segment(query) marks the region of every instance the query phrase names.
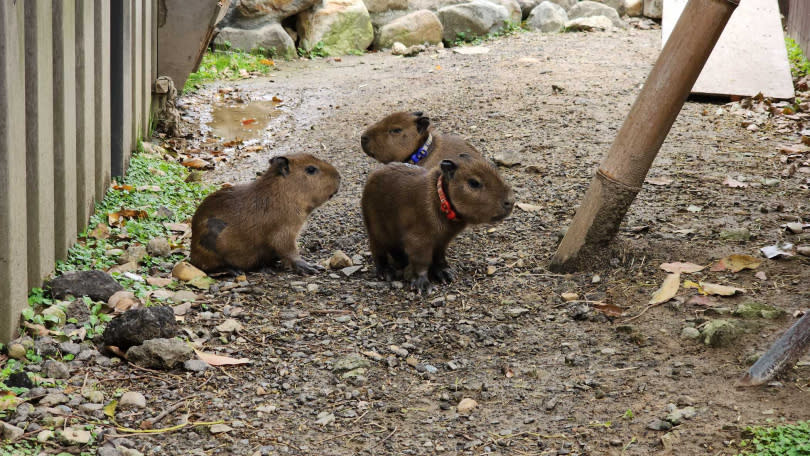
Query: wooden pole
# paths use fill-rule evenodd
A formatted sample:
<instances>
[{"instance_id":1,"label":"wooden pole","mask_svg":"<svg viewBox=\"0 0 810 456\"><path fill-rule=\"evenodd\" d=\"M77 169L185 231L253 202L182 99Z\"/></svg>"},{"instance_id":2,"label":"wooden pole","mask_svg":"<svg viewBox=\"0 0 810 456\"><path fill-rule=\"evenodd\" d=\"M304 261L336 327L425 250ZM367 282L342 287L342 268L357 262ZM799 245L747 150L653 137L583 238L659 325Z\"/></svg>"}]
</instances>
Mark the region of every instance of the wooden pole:
<instances>
[{"instance_id":1,"label":"wooden pole","mask_svg":"<svg viewBox=\"0 0 810 456\"><path fill-rule=\"evenodd\" d=\"M792 366L807 349L810 344L810 309L784 333L771 347L748 371L739 382L738 386L754 386L764 384L783 370Z\"/></svg>"},{"instance_id":2,"label":"wooden pole","mask_svg":"<svg viewBox=\"0 0 810 456\"><path fill-rule=\"evenodd\" d=\"M550 264L550 269L557 271L571 271L593 263L595 257L615 235L623 218L639 191L653 161L739 0L689 0L608 153L595 175L585 197Z\"/></svg>"}]
</instances>

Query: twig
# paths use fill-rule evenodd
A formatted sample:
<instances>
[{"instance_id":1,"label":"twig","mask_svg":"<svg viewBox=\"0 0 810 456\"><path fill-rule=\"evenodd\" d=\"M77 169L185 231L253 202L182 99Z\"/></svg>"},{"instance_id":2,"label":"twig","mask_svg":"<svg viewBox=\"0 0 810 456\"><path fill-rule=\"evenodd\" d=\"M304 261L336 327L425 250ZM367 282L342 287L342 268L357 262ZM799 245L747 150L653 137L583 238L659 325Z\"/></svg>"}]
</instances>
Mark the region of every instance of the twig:
<instances>
[{"instance_id":1,"label":"twig","mask_svg":"<svg viewBox=\"0 0 810 456\"><path fill-rule=\"evenodd\" d=\"M117 426L115 430L135 434L156 434L176 431L189 426L209 426L219 424L223 424L225 420L217 420L219 421L207 422L187 422L166 428L156 429L135 429Z\"/></svg>"},{"instance_id":2,"label":"twig","mask_svg":"<svg viewBox=\"0 0 810 456\"><path fill-rule=\"evenodd\" d=\"M166 409L155 417L146 421L150 423L153 426L164 418L169 414L181 407L185 402L194 397L198 394L193 394L177 402L171 406Z\"/></svg>"},{"instance_id":3,"label":"twig","mask_svg":"<svg viewBox=\"0 0 810 456\"><path fill-rule=\"evenodd\" d=\"M661 303L657 304L651 304L647 306L638 314L623 321L625 322L629 322L634 320L640 317L646 312L650 309L657 306L661 304Z\"/></svg>"}]
</instances>

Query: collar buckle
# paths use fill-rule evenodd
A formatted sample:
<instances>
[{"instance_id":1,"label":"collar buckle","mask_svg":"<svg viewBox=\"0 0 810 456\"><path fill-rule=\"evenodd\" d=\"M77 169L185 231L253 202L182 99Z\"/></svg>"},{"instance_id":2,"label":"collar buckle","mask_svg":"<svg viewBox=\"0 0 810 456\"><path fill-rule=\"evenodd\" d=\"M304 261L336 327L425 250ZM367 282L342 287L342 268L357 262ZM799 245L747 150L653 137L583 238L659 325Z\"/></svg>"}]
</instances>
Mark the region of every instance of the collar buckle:
<instances>
[{"instance_id":1,"label":"collar buckle","mask_svg":"<svg viewBox=\"0 0 810 456\"><path fill-rule=\"evenodd\" d=\"M417 164L428 155L430 146L432 145L432 134L429 133L428 137L424 144L421 146L409 157L409 161L413 164Z\"/></svg>"}]
</instances>

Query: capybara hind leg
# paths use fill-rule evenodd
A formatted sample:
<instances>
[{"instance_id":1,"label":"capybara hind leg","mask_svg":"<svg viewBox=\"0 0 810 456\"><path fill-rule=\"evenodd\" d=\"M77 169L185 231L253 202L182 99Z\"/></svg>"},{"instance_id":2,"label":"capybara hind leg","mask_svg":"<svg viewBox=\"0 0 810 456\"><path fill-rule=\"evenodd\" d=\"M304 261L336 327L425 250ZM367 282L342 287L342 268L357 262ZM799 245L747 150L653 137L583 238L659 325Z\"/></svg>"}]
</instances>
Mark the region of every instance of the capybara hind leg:
<instances>
[{"instance_id":1,"label":"capybara hind leg","mask_svg":"<svg viewBox=\"0 0 810 456\"><path fill-rule=\"evenodd\" d=\"M433 291L433 287L429 280L428 273L429 267L431 263L431 252L425 252L426 249L418 241L410 244L406 244L405 249L409 263L405 273L412 279L411 287L425 296Z\"/></svg>"},{"instance_id":2,"label":"capybara hind leg","mask_svg":"<svg viewBox=\"0 0 810 456\"><path fill-rule=\"evenodd\" d=\"M448 265L445 254L445 249L440 248L434 253L432 262L429 271L429 278L433 281L447 284L453 281L455 277L455 274L452 268Z\"/></svg>"},{"instance_id":3,"label":"capybara hind leg","mask_svg":"<svg viewBox=\"0 0 810 456\"><path fill-rule=\"evenodd\" d=\"M370 249L375 267L376 275L380 280L391 281L395 280L396 273L395 269L389 262L387 250L383 248L374 241L370 240Z\"/></svg>"}]
</instances>

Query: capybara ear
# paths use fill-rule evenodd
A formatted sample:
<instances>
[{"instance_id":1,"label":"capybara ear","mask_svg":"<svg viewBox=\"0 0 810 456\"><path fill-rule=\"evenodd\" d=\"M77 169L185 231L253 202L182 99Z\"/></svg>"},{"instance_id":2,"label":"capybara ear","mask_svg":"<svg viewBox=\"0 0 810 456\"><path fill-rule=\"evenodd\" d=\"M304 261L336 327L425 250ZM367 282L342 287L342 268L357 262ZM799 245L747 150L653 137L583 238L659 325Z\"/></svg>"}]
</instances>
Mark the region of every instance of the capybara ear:
<instances>
[{"instance_id":1,"label":"capybara ear","mask_svg":"<svg viewBox=\"0 0 810 456\"><path fill-rule=\"evenodd\" d=\"M275 174L279 175L284 176L288 175L290 171L289 166L289 161L287 157L282 156L273 157L270 161L271 169Z\"/></svg>"},{"instance_id":2,"label":"capybara ear","mask_svg":"<svg viewBox=\"0 0 810 456\"><path fill-rule=\"evenodd\" d=\"M441 160L440 167L444 175L445 175L449 178L452 178L457 168L456 163L451 160Z\"/></svg>"},{"instance_id":3,"label":"capybara ear","mask_svg":"<svg viewBox=\"0 0 810 456\"><path fill-rule=\"evenodd\" d=\"M425 132L429 126L430 125L430 121L428 117L420 116L417 120L416 122L417 126L417 130L420 134Z\"/></svg>"},{"instance_id":4,"label":"capybara ear","mask_svg":"<svg viewBox=\"0 0 810 456\"><path fill-rule=\"evenodd\" d=\"M423 112L421 111L415 111L411 113L416 117L421 117L423 116Z\"/></svg>"}]
</instances>

